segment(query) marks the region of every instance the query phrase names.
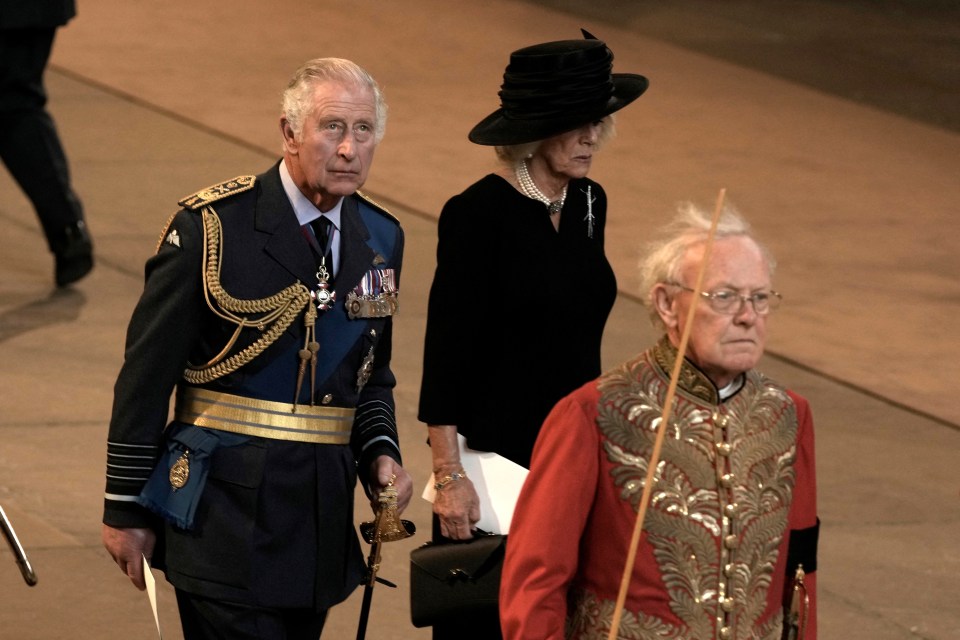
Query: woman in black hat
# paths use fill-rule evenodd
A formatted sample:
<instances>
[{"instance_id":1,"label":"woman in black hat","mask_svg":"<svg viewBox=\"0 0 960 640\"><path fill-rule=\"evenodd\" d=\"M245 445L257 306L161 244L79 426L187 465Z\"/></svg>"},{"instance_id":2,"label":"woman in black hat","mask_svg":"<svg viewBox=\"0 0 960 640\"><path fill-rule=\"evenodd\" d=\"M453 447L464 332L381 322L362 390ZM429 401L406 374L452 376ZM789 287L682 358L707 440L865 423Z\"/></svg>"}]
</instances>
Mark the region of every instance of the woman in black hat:
<instances>
[{"instance_id":1,"label":"woman in black hat","mask_svg":"<svg viewBox=\"0 0 960 640\"><path fill-rule=\"evenodd\" d=\"M419 416L428 426L437 486L434 539L469 539L480 515L476 490L460 465L457 435L462 433L471 449L495 452L527 468L540 425L556 401L601 373L600 345L603 329L617 293L615 277L603 250L607 199L601 186L587 178L595 152L614 134L612 114L644 93L648 81L640 75L612 73L612 52L605 44L584 32L586 39L543 43L512 52L500 93L501 107L474 127L468 138L476 144L494 146L503 168L484 177L445 204L439 220L438 264L430 293ZM499 638L499 620L494 612L480 620L461 619L447 631L435 625L434 638Z\"/></svg>"}]
</instances>

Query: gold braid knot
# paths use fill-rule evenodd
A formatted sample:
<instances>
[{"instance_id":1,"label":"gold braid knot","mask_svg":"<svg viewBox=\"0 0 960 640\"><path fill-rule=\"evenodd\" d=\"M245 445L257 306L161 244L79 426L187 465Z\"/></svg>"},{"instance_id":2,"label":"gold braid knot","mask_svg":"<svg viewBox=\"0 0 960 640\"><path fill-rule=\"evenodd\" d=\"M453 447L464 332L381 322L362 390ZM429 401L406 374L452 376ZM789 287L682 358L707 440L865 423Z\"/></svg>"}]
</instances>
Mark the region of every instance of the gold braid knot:
<instances>
[{"instance_id":1,"label":"gold braid knot","mask_svg":"<svg viewBox=\"0 0 960 640\"><path fill-rule=\"evenodd\" d=\"M224 348L208 362L201 366L188 365L184 373L184 380L193 384L203 384L234 372L257 357L280 337L305 307L310 304L310 293L306 286L298 282L267 298L242 300L230 296L223 288L220 281L220 270L223 247L221 239L221 222L212 207L206 206L202 211L206 252L204 260L203 279L204 296L208 306L215 314L227 321L237 325L235 332ZM255 342L230 357L225 356L235 343L243 328L256 327L262 332L269 325L268 329ZM252 314L263 314L253 319L248 318Z\"/></svg>"}]
</instances>

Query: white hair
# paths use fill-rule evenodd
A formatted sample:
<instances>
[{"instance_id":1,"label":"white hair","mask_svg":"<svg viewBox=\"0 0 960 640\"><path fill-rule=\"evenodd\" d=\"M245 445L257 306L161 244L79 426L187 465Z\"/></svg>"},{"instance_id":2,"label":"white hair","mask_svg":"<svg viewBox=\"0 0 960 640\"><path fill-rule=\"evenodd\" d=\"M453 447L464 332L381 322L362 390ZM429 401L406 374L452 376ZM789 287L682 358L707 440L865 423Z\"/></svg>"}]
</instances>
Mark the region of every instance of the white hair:
<instances>
[{"instance_id":1,"label":"white hair","mask_svg":"<svg viewBox=\"0 0 960 640\"><path fill-rule=\"evenodd\" d=\"M644 258L640 261L641 291L652 322L657 327L663 328L663 323L656 309L652 296L654 287L660 283L675 283L679 281L683 258L691 248L708 240L712 223L712 215L689 201L680 204L674 218L662 228L658 239L650 243ZM765 258L771 279L777 264L768 248L756 239L748 222L731 205L725 205L720 215L714 239L734 237L747 237L755 243Z\"/></svg>"},{"instance_id":2,"label":"white hair","mask_svg":"<svg viewBox=\"0 0 960 640\"><path fill-rule=\"evenodd\" d=\"M387 106L379 85L367 71L352 61L340 58L317 58L304 63L294 74L282 96L282 114L290 125L298 140L301 136L303 123L313 106L312 102L313 90L316 85L323 82L337 82L367 88L373 93L375 100L375 141L379 143L385 132L387 116Z\"/></svg>"}]
</instances>

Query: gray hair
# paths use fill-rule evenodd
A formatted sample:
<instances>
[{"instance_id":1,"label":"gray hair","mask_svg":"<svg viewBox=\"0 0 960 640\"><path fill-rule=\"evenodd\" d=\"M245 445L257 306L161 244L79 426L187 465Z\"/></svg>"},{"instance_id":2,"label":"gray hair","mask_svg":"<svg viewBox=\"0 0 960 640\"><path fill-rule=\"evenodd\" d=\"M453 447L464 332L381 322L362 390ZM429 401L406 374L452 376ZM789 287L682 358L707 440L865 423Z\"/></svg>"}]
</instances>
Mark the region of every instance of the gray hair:
<instances>
[{"instance_id":1,"label":"gray hair","mask_svg":"<svg viewBox=\"0 0 960 640\"><path fill-rule=\"evenodd\" d=\"M514 145L496 146L495 150L498 160L507 167L512 167L522 160L531 156L537 152L543 140ZM596 147L597 151L616 136L615 118L613 113L602 119Z\"/></svg>"},{"instance_id":2,"label":"gray hair","mask_svg":"<svg viewBox=\"0 0 960 640\"><path fill-rule=\"evenodd\" d=\"M375 141L379 143L385 132L387 116L387 106L379 85L367 71L352 61L339 58L317 58L304 63L294 74L282 96L282 114L290 125L296 137L300 139L304 120L312 108L312 92L316 85L325 82L335 82L367 88L373 93L375 100Z\"/></svg>"},{"instance_id":3,"label":"gray hair","mask_svg":"<svg viewBox=\"0 0 960 640\"><path fill-rule=\"evenodd\" d=\"M713 215L688 201L679 205L675 217L662 228L660 237L649 245L647 252L640 264L641 290L654 327L665 328L657 311L652 296L654 287L660 283L678 283L683 259L690 248L708 241ZM755 237L749 224L731 205L725 205L720 215L714 239L733 237L747 237L757 245L766 261L771 279L777 264L768 248Z\"/></svg>"}]
</instances>

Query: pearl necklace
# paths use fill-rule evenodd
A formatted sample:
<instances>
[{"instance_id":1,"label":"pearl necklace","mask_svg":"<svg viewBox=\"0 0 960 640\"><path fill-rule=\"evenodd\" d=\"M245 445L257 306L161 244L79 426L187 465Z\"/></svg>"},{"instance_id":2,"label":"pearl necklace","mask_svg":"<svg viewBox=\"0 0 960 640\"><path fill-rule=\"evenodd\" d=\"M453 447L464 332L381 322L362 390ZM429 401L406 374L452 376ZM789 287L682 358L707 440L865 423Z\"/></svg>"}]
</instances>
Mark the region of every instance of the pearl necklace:
<instances>
[{"instance_id":1,"label":"pearl necklace","mask_svg":"<svg viewBox=\"0 0 960 640\"><path fill-rule=\"evenodd\" d=\"M567 185L564 186L560 197L557 201L552 201L536 186L529 173L525 159L519 162L515 167L515 174L520 187L524 195L530 198L541 202L546 205L551 215L559 214L564 205L567 194Z\"/></svg>"}]
</instances>

